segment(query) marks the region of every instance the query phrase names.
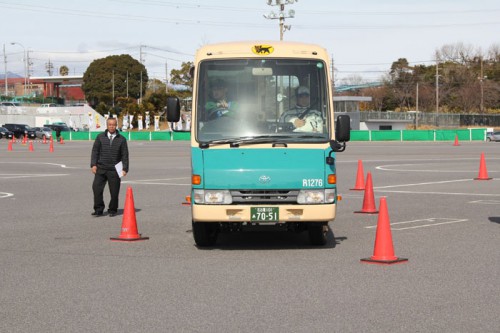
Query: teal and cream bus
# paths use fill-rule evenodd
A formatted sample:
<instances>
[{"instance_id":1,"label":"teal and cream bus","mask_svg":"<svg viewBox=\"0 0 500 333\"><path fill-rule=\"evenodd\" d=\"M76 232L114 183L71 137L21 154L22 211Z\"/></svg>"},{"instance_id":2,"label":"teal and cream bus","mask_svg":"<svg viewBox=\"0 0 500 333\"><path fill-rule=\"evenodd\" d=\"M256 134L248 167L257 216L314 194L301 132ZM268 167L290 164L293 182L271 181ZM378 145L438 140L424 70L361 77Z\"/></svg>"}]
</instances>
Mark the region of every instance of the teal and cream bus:
<instances>
[{"instance_id":1,"label":"teal and cream bus","mask_svg":"<svg viewBox=\"0 0 500 333\"><path fill-rule=\"evenodd\" d=\"M335 219L337 200L335 153L343 151L350 136L350 118L342 114L334 121L330 64L326 50L316 45L288 42L234 42L202 46L197 52L191 73L194 78L191 122L192 187L190 197L194 239L198 246L214 246L218 233L270 228L292 231L307 231L312 245L323 245L327 243L328 223ZM171 97L167 102L167 121L179 121L180 111L179 99Z\"/></svg>"}]
</instances>

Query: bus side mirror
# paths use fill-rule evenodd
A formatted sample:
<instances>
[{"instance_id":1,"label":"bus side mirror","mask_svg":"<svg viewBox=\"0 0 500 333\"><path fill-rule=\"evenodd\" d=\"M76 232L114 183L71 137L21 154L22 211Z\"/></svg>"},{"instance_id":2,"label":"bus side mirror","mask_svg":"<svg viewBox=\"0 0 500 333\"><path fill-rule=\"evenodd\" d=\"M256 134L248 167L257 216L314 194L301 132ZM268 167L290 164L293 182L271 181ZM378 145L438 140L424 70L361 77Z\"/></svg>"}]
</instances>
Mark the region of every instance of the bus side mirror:
<instances>
[{"instance_id":1,"label":"bus side mirror","mask_svg":"<svg viewBox=\"0 0 500 333\"><path fill-rule=\"evenodd\" d=\"M336 141L341 142L346 142L350 141L350 117L347 115L339 115L337 118L335 130L335 137Z\"/></svg>"},{"instance_id":2,"label":"bus side mirror","mask_svg":"<svg viewBox=\"0 0 500 333\"><path fill-rule=\"evenodd\" d=\"M330 140L330 145L332 150L329 155L326 159L326 163L330 165L334 165L334 160L332 156L332 152L341 152L345 151L346 147L346 142L350 140L350 117L346 115L339 115L336 122L335 127L335 140Z\"/></svg>"},{"instance_id":3,"label":"bus side mirror","mask_svg":"<svg viewBox=\"0 0 500 333\"><path fill-rule=\"evenodd\" d=\"M178 98L176 97L168 97L167 100L166 110L167 116L167 121L170 122L178 122L180 118L180 103Z\"/></svg>"}]
</instances>

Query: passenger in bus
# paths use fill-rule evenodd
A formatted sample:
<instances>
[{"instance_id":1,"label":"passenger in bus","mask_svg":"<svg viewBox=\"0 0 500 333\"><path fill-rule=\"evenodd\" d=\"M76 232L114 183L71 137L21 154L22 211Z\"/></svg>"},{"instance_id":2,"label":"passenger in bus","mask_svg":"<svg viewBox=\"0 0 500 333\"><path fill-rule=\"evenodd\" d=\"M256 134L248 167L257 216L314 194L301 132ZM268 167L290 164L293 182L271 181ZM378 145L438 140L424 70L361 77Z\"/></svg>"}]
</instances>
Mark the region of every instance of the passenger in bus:
<instances>
[{"instance_id":1,"label":"passenger in bus","mask_svg":"<svg viewBox=\"0 0 500 333\"><path fill-rule=\"evenodd\" d=\"M285 112L281 115L279 121L284 122L292 123L294 127L293 132L314 132L323 133L323 119L320 112L311 108L310 103L310 92L308 88L304 86L299 86L296 90L296 107Z\"/></svg>"},{"instance_id":2,"label":"passenger in bus","mask_svg":"<svg viewBox=\"0 0 500 333\"><path fill-rule=\"evenodd\" d=\"M217 78L219 79L215 79L211 85L211 100L206 103L205 108L207 120L211 120L216 119L224 115L230 116L232 112L236 109L236 103L228 100L227 94L228 88L226 83L223 79Z\"/></svg>"}]
</instances>

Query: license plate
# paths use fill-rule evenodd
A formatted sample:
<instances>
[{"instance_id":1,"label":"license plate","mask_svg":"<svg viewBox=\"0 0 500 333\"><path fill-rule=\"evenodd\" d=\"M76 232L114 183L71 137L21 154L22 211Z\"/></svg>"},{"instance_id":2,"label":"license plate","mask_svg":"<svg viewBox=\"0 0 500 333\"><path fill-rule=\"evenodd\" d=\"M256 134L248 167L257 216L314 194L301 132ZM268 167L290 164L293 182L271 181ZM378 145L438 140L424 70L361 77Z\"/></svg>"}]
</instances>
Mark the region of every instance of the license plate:
<instances>
[{"instance_id":1,"label":"license plate","mask_svg":"<svg viewBox=\"0 0 500 333\"><path fill-rule=\"evenodd\" d=\"M275 222L279 221L279 208L277 207L251 207L251 221L262 222L262 221L271 222Z\"/></svg>"}]
</instances>

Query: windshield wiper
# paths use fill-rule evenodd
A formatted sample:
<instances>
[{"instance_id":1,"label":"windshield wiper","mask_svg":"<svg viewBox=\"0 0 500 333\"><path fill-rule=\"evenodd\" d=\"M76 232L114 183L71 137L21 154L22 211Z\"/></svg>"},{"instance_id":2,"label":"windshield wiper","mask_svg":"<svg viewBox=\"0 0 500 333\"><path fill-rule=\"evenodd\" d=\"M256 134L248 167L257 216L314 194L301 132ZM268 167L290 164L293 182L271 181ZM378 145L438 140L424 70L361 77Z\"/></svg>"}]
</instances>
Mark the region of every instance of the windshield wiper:
<instances>
[{"instance_id":1,"label":"windshield wiper","mask_svg":"<svg viewBox=\"0 0 500 333\"><path fill-rule=\"evenodd\" d=\"M272 143L281 143L286 140L294 138L296 136L284 135L262 135L258 136L253 136L238 138L223 139L219 140L213 140L199 143L200 148L207 148L211 145L228 144L232 147L238 147L243 144L249 144Z\"/></svg>"}]
</instances>

